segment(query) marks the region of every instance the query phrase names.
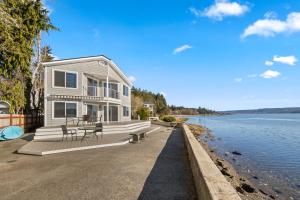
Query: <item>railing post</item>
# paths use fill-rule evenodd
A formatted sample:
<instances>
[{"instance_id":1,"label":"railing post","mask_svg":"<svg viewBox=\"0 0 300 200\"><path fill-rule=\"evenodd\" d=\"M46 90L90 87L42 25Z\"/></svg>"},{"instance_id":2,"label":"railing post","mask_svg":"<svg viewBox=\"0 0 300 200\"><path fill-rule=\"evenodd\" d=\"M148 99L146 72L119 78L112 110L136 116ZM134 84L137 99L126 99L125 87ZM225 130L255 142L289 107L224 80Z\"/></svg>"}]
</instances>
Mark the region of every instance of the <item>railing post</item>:
<instances>
[{"instance_id":1,"label":"railing post","mask_svg":"<svg viewBox=\"0 0 300 200\"><path fill-rule=\"evenodd\" d=\"M12 114L10 114L10 126L12 126L13 122Z\"/></svg>"}]
</instances>

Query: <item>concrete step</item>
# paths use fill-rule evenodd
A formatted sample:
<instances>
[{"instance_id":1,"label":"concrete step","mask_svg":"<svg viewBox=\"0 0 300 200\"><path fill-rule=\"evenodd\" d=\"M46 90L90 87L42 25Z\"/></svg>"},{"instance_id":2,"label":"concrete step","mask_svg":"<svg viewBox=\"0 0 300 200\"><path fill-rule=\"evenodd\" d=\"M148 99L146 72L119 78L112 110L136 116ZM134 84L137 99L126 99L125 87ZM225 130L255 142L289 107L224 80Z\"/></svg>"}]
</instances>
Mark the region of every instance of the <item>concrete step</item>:
<instances>
[{"instance_id":1,"label":"concrete step","mask_svg":"<svg viewBox=\"0 0 300 200\"><path fill-rule=\"evenodd\" d=\"M149 128L151 125L151 123L149 122L140 122L138 123L129 124L123 125L105 125L103 128L103 134L119 134L123 133L125 134L129 134L136 131ZM34 137L34 140L52 139L55 138L61 138L63 134L61 128L41 128L37 130ZM83 136L84 132L84 130L78 130L78 136ZM75 127L73 128L77 128L79 127ZM102 133L97 133L100 134Z\"/></svg>"}]
</instances>

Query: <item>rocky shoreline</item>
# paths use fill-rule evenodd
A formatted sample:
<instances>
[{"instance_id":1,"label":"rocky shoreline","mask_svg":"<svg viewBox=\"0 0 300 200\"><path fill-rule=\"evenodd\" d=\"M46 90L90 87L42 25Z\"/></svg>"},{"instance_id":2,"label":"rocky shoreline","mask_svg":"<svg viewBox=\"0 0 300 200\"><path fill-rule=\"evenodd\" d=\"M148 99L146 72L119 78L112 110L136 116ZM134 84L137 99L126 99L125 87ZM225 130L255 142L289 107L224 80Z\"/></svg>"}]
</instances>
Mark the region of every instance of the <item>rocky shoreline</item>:
<instances>
[{"instance_id":1,"label":"rocky shoreline","mask_svg":"<svg viewBox=\"0 0 300 200\"><path fill-rule=\"evenodd\" d=\"M220 171L236 190L241 198L241 199L246 200L267 200L280 199L275 194L269 193L259 188L255 185L248 179L242 175L238 173L236 169L232 165L232 164L227 161L217 154L214 149L210 148L207 141L215 139L211 131L199 125L189 124L189 128L206 151L216 165ZM228 157L230 153L231 154L236 157L243 155L237 151L227 152L226 153ZM232 159L237 159L233 157Z\"/></svg>"}]
</instances>

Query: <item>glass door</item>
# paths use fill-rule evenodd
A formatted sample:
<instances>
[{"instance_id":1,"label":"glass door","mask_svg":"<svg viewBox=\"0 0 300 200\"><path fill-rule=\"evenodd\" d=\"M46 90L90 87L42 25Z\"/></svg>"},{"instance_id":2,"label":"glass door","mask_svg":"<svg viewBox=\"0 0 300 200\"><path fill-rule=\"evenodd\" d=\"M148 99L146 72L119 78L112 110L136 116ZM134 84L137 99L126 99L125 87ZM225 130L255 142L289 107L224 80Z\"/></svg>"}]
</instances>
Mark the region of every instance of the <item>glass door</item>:
<instances>
[{"instance_id":1,"label":"glass door","mask_svg":"<svg viewBox=\"0 0 300 200\"><path fill-rule=\"evenodd\" d=\"M98 111L98 106L96 105L87 105L87 115L89 115L92 122L96 122L97 121L98 113L97 115Z\"/></svg>"},{"instance_id":2,"label":"glass door","mask_svg":"<svg viewBox=\"0 0 300 200\"><path fill-rule=\"evenodd\" d=\"M97 81L93 79L88 78L87 81L88 79L88 88L87 92L88 96L97 96Z\"/></svg>"},{"instance_id":3,"label":"glass door","mask_svg":"<svg viewBox=\"0 0 300 200\"><path fill-rule=\"evenodd\" d=\"M109 121L118 121L118 106L109 106ZM107 121L107 106L104 106L104 121Z\"/></svg>"}]
</instances>

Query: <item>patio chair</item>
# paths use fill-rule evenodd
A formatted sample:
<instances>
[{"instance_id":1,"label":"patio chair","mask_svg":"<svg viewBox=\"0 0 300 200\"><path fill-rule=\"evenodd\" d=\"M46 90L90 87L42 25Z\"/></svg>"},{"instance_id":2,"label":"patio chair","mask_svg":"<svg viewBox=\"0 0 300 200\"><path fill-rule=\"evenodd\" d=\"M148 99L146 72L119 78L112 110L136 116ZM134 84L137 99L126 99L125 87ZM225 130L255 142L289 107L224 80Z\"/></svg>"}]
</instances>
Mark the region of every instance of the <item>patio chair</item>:
<instances>
[{"instance_id":1,"label":"patio chair","mask_svg":"<svg viewBox=\"0 0 300 200\"><path fill-rule=\"evenodd\" d=\"M96 123L94 128L90 131L89 130L85 130L84 135L81 140L82 141L83 141L85 137L89 134L92 134L96 136L98 142L98 137L97 132L101 132L101 138L103 138L103 124L101 123Z\"/></svg>"},{"instance_id":2,"label":"patio chair","mask_svg":"<svg viewBox=\"0 0 300 200\"><path fill-rule=\"evenodd\" d=\"M68 135L72 135L71 136L73 142L73 135L76 135L76 141L77 139L77 129L68 129L66 125L61 125L61 126L63 133L62 141L63 141L65 136L67 141Z\"/></svg>"},{"instance_id":3,"label":"patio chair","mask_svg":"<svg viewBox=\"0 0 300 200\"><path fill-rule=\"evenodd\" d=\"M101 132L101 138L103 138L103 124L101 123L96 123L96 126L94 131L97 136L97 132Z\"/></svg>"},{"instance_id":4,"label":"patio chair","mask_svg":"<svg viewBox=\"0 0 300 200\"><path fill-rule=\"evenodd\" d=\"M82 123L85 122L87 123L91 121L90 119L90 115L83 115L83 116L78 118L77 127L81 121Z\"/></svg>"}]
</instances>

